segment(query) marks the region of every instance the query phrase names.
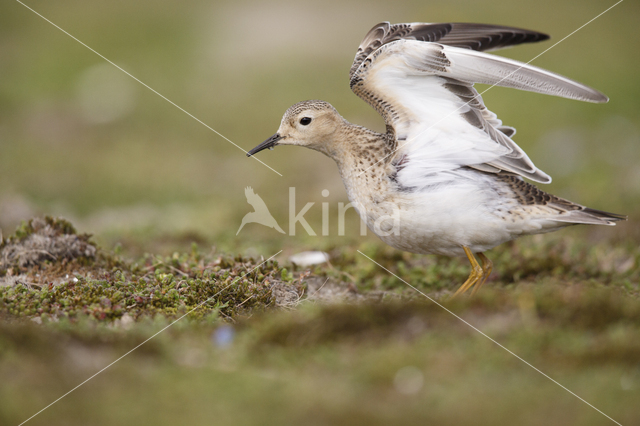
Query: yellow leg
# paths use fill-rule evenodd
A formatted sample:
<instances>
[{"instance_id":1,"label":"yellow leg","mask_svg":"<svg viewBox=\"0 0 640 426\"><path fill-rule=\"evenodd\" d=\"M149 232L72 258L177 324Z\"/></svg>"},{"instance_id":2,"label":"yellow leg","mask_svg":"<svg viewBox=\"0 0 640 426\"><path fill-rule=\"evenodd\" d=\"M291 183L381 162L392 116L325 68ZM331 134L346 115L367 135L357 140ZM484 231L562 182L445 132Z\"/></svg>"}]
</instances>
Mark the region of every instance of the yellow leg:
<instances>
[{"instance_id":1,"label":"yellow leg","mask_svg":"<svg viewBox=\"0 0 640 426\"><path fill-rule=\"evenodd\" d=\"M484 284L488 278L491 273L493 268L493 264L491 260L486 257L483 253L478 253L482 263L483 275L481 280L477 283L472 292L472 296L476 294L476 293Z\"/></svg>"},{"instance_id":2,"label":"yellow leg","mask_svg":"<svg viewBox=\"0 0 640 426\"><path fill-rule=\"evenodd\" d=\"M473 254L467 246L462 246L465 252L471 265L472 269L468 278L454 294L451 298L455 298L458 295L463 293L473 286L480 280L484 277L484 270L478 263ZM484 265L484 258L483 263Z\"/></svg>"}]
</instances>

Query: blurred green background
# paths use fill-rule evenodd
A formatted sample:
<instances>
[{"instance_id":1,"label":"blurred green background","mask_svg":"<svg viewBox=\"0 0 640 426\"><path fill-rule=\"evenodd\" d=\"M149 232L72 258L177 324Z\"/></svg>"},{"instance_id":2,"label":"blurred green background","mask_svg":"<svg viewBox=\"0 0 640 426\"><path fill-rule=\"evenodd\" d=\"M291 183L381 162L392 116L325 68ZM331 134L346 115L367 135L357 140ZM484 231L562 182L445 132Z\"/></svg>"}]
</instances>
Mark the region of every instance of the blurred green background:
<instances>
[{"instance_id":1,"label":"blurred green background","mask_svg":"<svg viewBox=\"0 0 640 426\"><path fill-rule=\"evenodd\" d=\"M289 186L297 188L297 212L308 202L316 202L306 217L317 233L321 233L321 202L330 202L332 217L337 217L337 202L348 202L334 162L313 151L287 147L259 154L259 158L280 172L279 176L113 66L17 2L7 1L0 5L0 226L7 236L19 222L36 214L62 215L74 221L81 231L94 233L99 242L109 247L119 242L134 250L139 241L158 241L165 238L214 244L221 249L270 255L273 248L321 248L334 244L349 244L360 239L357 218L351 209L346 238L309 238L299 225L296 236L285 236L257 224L247 225L236 239L235 234L245 213L252 210L245 200L244 187L251 186L263 198L282 227L287 230ZM287 106L304 99L323 99L332 103L349 121L382 131L382 119L348 89L348 71L356 49L364 34L378 21L405 22L481 22L528 28L551 34L551 41L498 52L503 55L526 62L613 5L615 1L542 1L538 2L488 1L327 1L323 2L287 1L114 1L106 2L63 0L55 2L29 1L31 7L246 150L274 133ZM545 190L592 207L640 217L640 86L637 81L640 41L637 32L640 4L627 0L535 60L533 64L573 78L606 93L612 100L607 104L597 105L495 87L484 95L485 104L507 124L519 129L515 139L530 155L534 162L555 179ZM607 238L637 234L632 220L606 231ZM332 218L331 235L337 234L336 222ZM328 199L320 196L323 189L331 191Z\"/></svg>"}]
</instances>

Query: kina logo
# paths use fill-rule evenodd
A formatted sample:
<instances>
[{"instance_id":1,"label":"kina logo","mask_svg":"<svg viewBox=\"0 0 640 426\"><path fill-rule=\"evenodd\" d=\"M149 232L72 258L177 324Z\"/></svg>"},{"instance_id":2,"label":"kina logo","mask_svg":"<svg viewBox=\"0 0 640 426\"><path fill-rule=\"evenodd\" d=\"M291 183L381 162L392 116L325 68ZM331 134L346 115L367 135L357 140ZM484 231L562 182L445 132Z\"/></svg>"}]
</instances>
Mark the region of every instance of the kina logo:
<instances>
[{"instance_id":1,"label":"kina logo","mask_svg":"<svg viewBox=\"0 0 640 426\"><path fill-rule=\"evenodd\" d=\"M253 207L254 211L248 213L243 217L241 225L236 234L237 236L246 223L257 223L274 229L281 233L285 233L278 224L274 217L270 213L265 203L260 196L255 193L251 187L247 187L245 190L245 195L248 203Z\"/></svg>"}]
</instances>

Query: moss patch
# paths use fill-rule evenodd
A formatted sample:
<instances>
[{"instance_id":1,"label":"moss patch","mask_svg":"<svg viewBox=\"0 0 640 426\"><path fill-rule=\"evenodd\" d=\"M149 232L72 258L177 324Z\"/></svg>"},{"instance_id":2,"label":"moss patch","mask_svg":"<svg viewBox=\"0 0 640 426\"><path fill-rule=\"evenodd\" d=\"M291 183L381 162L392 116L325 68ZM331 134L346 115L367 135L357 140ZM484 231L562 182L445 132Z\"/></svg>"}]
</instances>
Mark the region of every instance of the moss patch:
<instances>
[{"instance_id":1,"label":"moss patch","mask_svg":"<svg viewBox=\"0 0 640 426\"><path fill-rule=\"evenodd\" d=\"M239 314L274 306L279 302L272 290L277 289L277 295L302 292L300 285L293 284L293 276L274 261L262 262L248 258L219 255L203 255L194 247L191 252L164 257L148 255L138 262L128 262L100 251L89 239L89 235L77 235L72 225L63 220L47 218L32 220L18 228L15 234L3 242L0 251L3 261L0 271L0 312L15 318L24 317L40 321L57 321L62 318L75 319L85 316L98 321L112 321L121 319L126 315L125 320L160 315L171 318L190 313L192 318L214 318L218 315L229 320Z\"/></svg>"}]
</instances>

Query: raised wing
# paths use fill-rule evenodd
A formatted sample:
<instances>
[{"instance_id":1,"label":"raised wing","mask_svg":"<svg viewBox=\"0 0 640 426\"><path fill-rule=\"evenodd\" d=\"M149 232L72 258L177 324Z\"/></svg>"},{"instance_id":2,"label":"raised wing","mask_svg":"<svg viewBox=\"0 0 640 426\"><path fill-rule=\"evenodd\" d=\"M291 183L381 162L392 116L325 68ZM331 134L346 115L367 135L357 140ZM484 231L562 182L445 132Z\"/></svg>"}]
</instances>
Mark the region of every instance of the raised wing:
<instances>
[{"instance_id":1,"label":"raised wing","mask_svg":"<svg viewBox=\"0 0 640 426\"><path fill-rule=\"evenodd\" d=\"M381 46L396 40L407 39L429 42L437 42L444 45L471 49L479 51L495 50L519 44L546 40L550 37L545 34L533 31L503 26L481 24L463 23L405 23L392 25L388 22L383 22L373 27L367 34L358 49L349 74L351 79L364 59Z\"/></svg>"},{"instance_id":2,"label":"raised wing","mask_svg":"<svg viewBox=\"0 0 640 426\"><path fill-rule=\"evenodd\" d=\"M489 172L507 171L542 183L551 182L550 177L536 167L521 148L508 137L514 133L514 129L503 126L500 120L484 106L482 99L472 85L476 82L513 88L593 102L607 102L607 97L595 90L559 75L516 61L463 48L422 41L401 39L383 45L366 57L354 72L350 82L352 90L377 110L396 134L397 144L394 161L404 164L397 176L401 184L411 187L424 180L424 175L455 169L466 166Z\"/></svg>"}]
</instances>

